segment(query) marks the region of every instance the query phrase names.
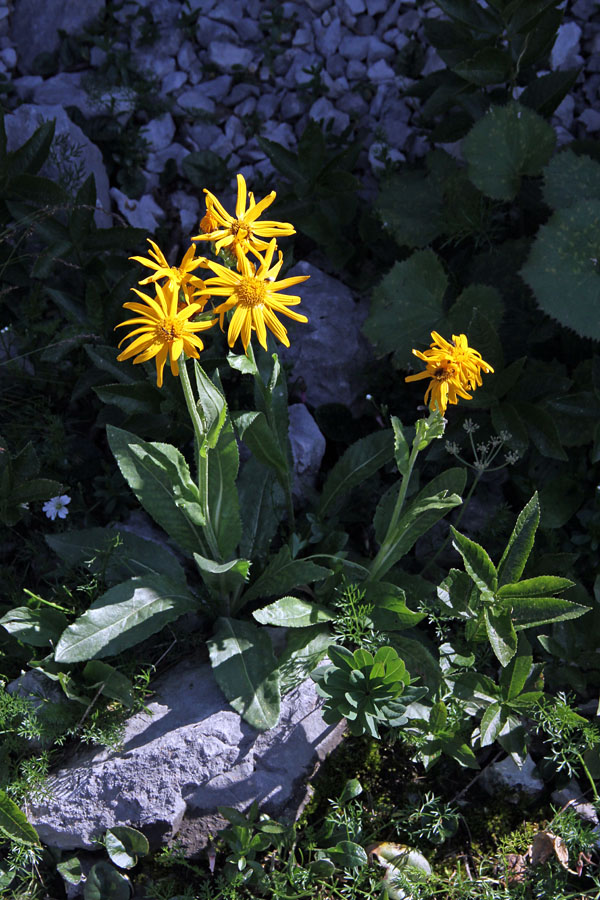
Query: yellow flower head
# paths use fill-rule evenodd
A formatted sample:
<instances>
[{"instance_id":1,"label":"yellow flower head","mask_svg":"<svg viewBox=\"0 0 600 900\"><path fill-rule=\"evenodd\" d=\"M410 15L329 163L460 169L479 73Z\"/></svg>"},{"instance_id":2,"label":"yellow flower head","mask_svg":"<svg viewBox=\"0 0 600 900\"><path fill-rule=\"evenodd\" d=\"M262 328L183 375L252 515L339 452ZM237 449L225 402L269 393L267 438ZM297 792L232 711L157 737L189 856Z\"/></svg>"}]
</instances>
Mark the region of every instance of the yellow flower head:
<instances>
[{"instance_id":1,"label":"yellow flower head","mask_svg":"<svg viewBox=\"0 0 600 900\"><path fill-rule=\"evenodd\" d=\"M204 306L209 295L205 290L204 281L192 274L194 270L205 263L204 257L195 257L196 246L192 244L185 254L179 267L173 267L169 265L162 251L152 240L147 238L151 248L148 252L151 259L135 256L130 258L155 271L152 274L138 283L143 285L159 281L164 278L168 279L169 288L173 291L182 288L186 303L190 303L194 300Z\"/></svg>"},{"instance_id":2,"label":"yellow flower head","mask_svg":"<svg viewBox=\"0 0 600 900\"><path fill-rule=\"evenodd\" d=\"M242 174L237 174L238 190L235 217L231 216L213 194L205 189L207 212L200 225L203 230L212 222L216 223L214 230L192 237L193 241L209 240L215 243L215 253L226 247L232 247L238 259L250 251L260 259L258 251L265 251L270 245L261 238L287 236L294 234L295 230L291 224L272 221L256 221L259 217L275 200L277 194L273 191L256 204L252 192L247 196L246 182Z\"/></svg>"},{"instance_id":3,"label":"yellow flower head","mask_svg":"<svg viewBox=\"0 0 600 900\"><path fill-rule=\"evenodd\" d=\"M301 297L278 293L305 280L310 276L296 276L276 281L283 259L280 251L277 264L271 265L277 242L273 239L270 243L264 258L259 256L260 262L258 269L244 256L239 258L240 272L236 272L208 259L207 264L217 277L207 279L206 286L211 295L228 298L213 311L219 314L222 328L224 315L229 310L234 310L228 329L228 343L231 348L240 334L245 352L250 341L252 330L256 331L259 343L267 350L266 327L286 346L290 347L286 329L274 313L280 313L298 322L307 322L308 318L287 308L301 302Z\"/></svg>"},{"instance_id":4,"label":"yellow flower head","mask_svg":"<svg viewBox=\"0 0 600 900\"><path fill-rule=\"evenodd\" d=\"M203 342L195 332L207 330L215 323L216 319L194 322L190 322L191 317L202 310L202 303L191 303L178 310L178 289L168 284L162 286L155 282L156 297L152 298L136 289L132 289L144 302L126 302L124 308L132 310L139 316L120 323L116 327L131 325L136 327L120 341L119 348L125 340L133 339L131 344L116 358L120 361L136 356L134 364L142 363L154 357L156 361L157 387L162 387L164 366L168 356L172 375L179 376L178 360L183 350L187 357L199 358L199 350L203 349Z\"/></svg>"},{"instance_id":5,"label":"yellow flower head","mask_svg":"<svg viewBox=\"0 0 600 900\"><path fill-rule=\"evenodd\" d=\"M427 363L426 369L420 373L404 378L408 382L431 378L425 394L425 403L429 402L430 409L437 410L443 415L448 404L457 404L459 398L473 399L467 391L472 391L482 384L481 373L493 373L493 368L483 360L479 352L469 347L466 335L453 335L451 344L433 330L431 334L433 341L429 349L423 352L413 349L412 353Z\"/></svg>"}]
</instances>

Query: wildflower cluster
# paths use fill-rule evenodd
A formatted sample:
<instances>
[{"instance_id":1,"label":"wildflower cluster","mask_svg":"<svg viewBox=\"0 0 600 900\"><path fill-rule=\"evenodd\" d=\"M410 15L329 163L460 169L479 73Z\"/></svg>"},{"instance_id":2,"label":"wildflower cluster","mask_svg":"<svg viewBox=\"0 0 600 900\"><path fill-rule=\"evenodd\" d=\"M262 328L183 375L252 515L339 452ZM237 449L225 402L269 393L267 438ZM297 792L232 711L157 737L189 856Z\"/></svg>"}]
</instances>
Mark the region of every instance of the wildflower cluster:
<instances>
[{"instance_id":1,"label":"wildflower cluster","mask_svg":"<svg viewBox=\"0 0 600 900\"><path fill-rule=\"evenodd\" d=\"M246 353L254 330L260 344L267 350L267 328L288 348L287 331L276 314L281 314L300 322L308 322L307 317L288 308L302 302L299 296L285 293L286 289L306 280L310 276L296 276L277 280L283 261L282 252L277 250L277 237L295 234L292 224L273 221L256 221L273 202L276 195L274 190L257 204L252 193L248 193L244 176L237 174L238 191L234 217L230 215L214 195L206 190L206 214L199 225L203 232L193 237L191 241L208 241L213 244L214 252L232 260L235 269L196 254L196 244L192 243L178 267L170 266L160 248L150 239L149 259L137 256L132 259L151 269L151 274L138 283L142 285L153 284L157 296L153 297L133 288L142 302L127 302L123 305L138 315L121 323L117 327L134 326L118 346L128 339L132 341L118 357L119 362L133 357L134 365L155 358L158 386L162 387L164 366L168 358L172 374L179 375L178 362L182 353L187 357L197 358L204 345L198 333L210 329L218 320L223 331L226 313L232 313L228 327L228 343L231 348L240 336ZM211 297L220 298L221 302L208 311L204 308ZM213 275L204 281L197 273L197 269L208 269Z\"/></svg>"},{"instance_id":2,"label":"wildflower cluster","mask_svg":"<svg viewBox=\"0 0 600 900\"><path fill-rule=\"evenodd\" d=\"M474 435L480 427L470 419L466 419L462 426L468 436L473 457L473 463L461 457L461 450L458 442L446 441L445 448L448 453L454 456L464 465L481 474L487 471L496 471L506 466L515 464L520 458L519 452L510 450L504 454L504 460L501 464L492 465L505 444L511 440L512 435L506 431L502 431L497 435L493 435L488 441L475 443Z\"/></svg>"}]
</instances>

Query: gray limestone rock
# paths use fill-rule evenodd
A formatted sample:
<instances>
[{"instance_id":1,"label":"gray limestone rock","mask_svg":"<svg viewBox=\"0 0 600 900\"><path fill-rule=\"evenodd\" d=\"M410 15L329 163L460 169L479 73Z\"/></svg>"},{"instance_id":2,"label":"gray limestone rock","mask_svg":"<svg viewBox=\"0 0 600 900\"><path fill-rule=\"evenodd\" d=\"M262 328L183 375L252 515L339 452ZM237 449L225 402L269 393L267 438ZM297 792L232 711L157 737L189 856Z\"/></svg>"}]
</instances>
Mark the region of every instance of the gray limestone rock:
<instances>
[{"instance_id":1,"label":"gray limestone rock","mask_svg":"<svg viewBox=\"0 0 600 900\"><path fill-rule=\"evenodd\" d=\"M309 678L283 697L280 723L268 732L259 733L228 706L215 681L209 664L185 660L157 681L155 699L127 722L122 751L85 751L79 753L49 778L50 799L29 804L30 819L43 841L51 847L93 849L94 838L118 823L142 829L154 848L178 832L183 823L193 822L197 848L206 845L209 834L224 824L217 811L219 805L231 806L243 812L256 799L261 809L275 816L295 816L305 799L304 782L318 764L341 740L344 725L328 726L323 722L314 683Z\"/></svg>"},{"instance_id":2,"label":"gray limestone rock","mask_svg":"<svg viewBox=\"0 0 600 900\"><path fill-rule=\"evenodd\" d=\"M132 227L142 228L151 234L155 233L159 225L159 220L164 217L164 210L159 207L151 195L147 194L138 199L131 199L114 186L110 191L110 195L114 199L121 214Z\"/></svg>"},{"instance_id":3,"label":"gray limestone rock","mask_svg":"<svg viewBox=\"0 0 600 900\"><path fill-rule=\"evenodd\" d=\"M536 796L544 790L544 783L539 777L533 761L528 754L523 767L519 768L510 756L499 762L493 764L484 771L481 780L482 785L486 791L492 795L500 788L504 790L508 789L513 792L506 798L511 802L519 803L521 793L530 796Z\"/></svg>"},{"instance_id":4,"label":"gray limestone rock","mask_svg":"<svg viewBox=\"0 0 600 900\"><path fill-rule=\"evenodd\" d=\"M302 261L291 269L285 276L310 275L309 279L293 288L293 292L301 296L302 304L295 308L309 318L308 324L291 324L282 317L289 330L291 347L278 349L283 359L293 364L294 376L301 376L306 385L306 401L312 405L317 406L324 403L337 402L352 406L364 392L364 381L361 370L369 358L368 346L360 332L368 309L355 303L350 289L308 262Z\"/></svg>"},{"instance_id":5,"label":"gray limestone rock","mask_svg":"<svg viewBox=\"0 0 600 900\"><path fill-rule=\"evenodd\" d=\"M208 50L210 61L222 71L228 72L238 67L246 70L251 63L253 54L251 50L245 47L240 47L232 43L221 41L214 41L210 43Z\"/></svg>"},{"instance_id":6,"label":"gray limestone rock","mask_svg":"<svg viewBox=\"0 0 600 900\"><path fill-rule=\"evenodd\" d=\"M99 210L95 215L97 224L104 227L111 226L109 183L101 152L89 139L78 126L71 121L62 106L54 105L39 105L23 104L5 118L8 150L13 150L22 145L44 121L55 121L54 153L42 167L40 174L57 181L73 180L75 188L92 173L95 179Z\"/></svg>"},{"instance_id":7,"label":"gray limestone rock","mask_svg":"<svg viewBox=\"0 0 600 900\"><path fill-rule=\"evenodd\" d=\"M17 61L19 70L24 73L29 72L36 56L43 52L52 52L58 48L60 42L59 29L73 35L82 30L84 26L100 15L105 6L105 0L46 0L42 3L38 0L14 0L11 18L10 35L17 52Z\"/></svg>"},{"instance_id":8,"label":"gray limestone rock","mask_svg":"<svg viewBox=\"0 0 600 900\"><path fill-rule=\"evenodd\" d=\"M551 52L550 60L552 69L565 69L579 65L582 61L578 54L580 41L582 33L580 26L574 22L567 22L560 25L557 37Z\"/></svg>"},{"instance_id":9,"label":"gray limestone rock","mask_svg":"<svg viewBox=\"0 0 600 900\"><path fill-rule=\"evenodd\" d=\"M293 490L294 494L301 498L306 495L306 489L314 488L316 477L319 471L326 447L326 440L308 409L303 403L294 403L289 408L289 435L294 463L294 483Z\"/></svg>"}]
</instances>

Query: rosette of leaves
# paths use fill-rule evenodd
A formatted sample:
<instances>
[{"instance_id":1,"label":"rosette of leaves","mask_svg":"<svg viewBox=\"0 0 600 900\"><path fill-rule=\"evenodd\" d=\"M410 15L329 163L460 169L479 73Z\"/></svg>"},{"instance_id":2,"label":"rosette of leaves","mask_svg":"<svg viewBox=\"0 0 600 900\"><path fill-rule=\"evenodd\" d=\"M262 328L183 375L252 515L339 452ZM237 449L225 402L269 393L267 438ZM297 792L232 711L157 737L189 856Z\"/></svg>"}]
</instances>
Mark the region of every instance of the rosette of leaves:
<instances>
[{"instance_id":1,"label":"rosette of leaves","mask_svg":"<svg viewBox=\"0 0 600 900\"><path fill-rule=\"evenodd\" d=\"M374 655L361 647L353 652L342 646L332 646L329 650L331 665L315 672L311 676L316 683L318 693L326 698L323 708L323 719L330 725L346 717L350 733L357 735L368 734L379 739L379 724L397 728L407 720L405 713L407 705L425 693L424 689L410 688L410 677L402 660L391 646L380 647Z\"/></svg>"}]
</instances>

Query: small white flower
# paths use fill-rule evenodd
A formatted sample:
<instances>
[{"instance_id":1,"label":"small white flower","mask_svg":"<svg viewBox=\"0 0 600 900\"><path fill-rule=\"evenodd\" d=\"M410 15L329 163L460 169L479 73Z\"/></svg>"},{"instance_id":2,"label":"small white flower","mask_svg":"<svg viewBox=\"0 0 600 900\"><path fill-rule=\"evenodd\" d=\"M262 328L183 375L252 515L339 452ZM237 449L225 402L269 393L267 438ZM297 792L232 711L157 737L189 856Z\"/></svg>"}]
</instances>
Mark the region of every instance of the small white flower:
<instances>
[{"instance_id":1,"label":"small white flower","mask_svg":"<svg viewBox=\"0 0 600 900\"><path fill-rule=\"evenodd\" d=\"M43 510L48 518L54 521L57 516L63 520L68 514L67 504L71 503L71 498L67 495L63 495L52 498L43 505Z\"/></svg>"}]
</instances>

